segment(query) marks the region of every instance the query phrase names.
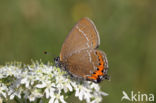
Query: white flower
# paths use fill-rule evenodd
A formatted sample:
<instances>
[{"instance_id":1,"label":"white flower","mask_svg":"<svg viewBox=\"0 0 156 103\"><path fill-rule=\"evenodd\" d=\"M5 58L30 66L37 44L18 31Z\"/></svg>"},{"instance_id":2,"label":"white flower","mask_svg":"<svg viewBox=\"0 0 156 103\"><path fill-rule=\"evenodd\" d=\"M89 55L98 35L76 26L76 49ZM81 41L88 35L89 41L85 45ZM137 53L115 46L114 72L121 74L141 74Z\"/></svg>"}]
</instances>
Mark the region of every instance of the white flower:
<instances>
[{"instance_id":1,"label":"white flower","mask_svg":"<svg viewBox=\"0 0 156 103\"><path fill-rule=\"evenodd\" d=\"M89 101L90 103L90 99L94 96L91 95L91 90L84 86L85 85L77 84L77 85L76 89L75 87L76 91L75 95L77 98L78 96L81 101L84 99L86 99L88 103Z\"/></svg>"},{"instance_id":2,"label":"white flower","mask_svg":"<svg viewBox=\"0 0 156 103\"><path fill-rule=\"evenodd\" d=\"M31 101L35 101L35 97L32 93L29 97L28 95L29 100Z\"/></svg>"},{"instance_id":3,"label":"white flower","mask_svg":"<svg viewBox=\"0 0 156 103\"><path fill-rule=\"evenodd\" d=\"M99 91L95 91L93 94L94 96L94 100L90 103L100 103L102 100L102 95L105 96L109 95L108 94L104 92Z\"/></svg>"},{"instance_id":4,"label":"white flower","mask_svg":"<svg viewBox=\"0 0 156 103\"><path fill-rule=\"evenodd\" d=\"M51 97L49 103L57 103L61 102L62 103L66 103L64 99L64 96L62 95L59 94L61 93L58 93L52 96Z\"/></svg>"},{"instance_id":5,"label":"white flower","mask_svg":"<svg viewBox=\"0 0 156 103\"><path fill-rule=\"evenodd\" d=\"M63 87L65 93L69 92L68 91L68 89L71 93L73 91L73 87L71 85L71 81L67 79L66 78L64 85L63 84L64 89Z\"/></svg>"},{"instance_id":6,"label":"white flower","mask_svg":"<svg viewBox=\"0 0 156 103\"><path fill-rule=\"evenodd\" d=\"M42 84L38 84L34 87L41 88L45 88L45 91L44 89L46 96L46 98L49 98L51 94L52 95L53 95L55 91L55 84L50 81L44 81L46 82L42 82Z\"/></svg>"},{"instance_id":7,"label":"white flower","mask_svg":"<svg viewBox=\"0 0 156 103\"><path fill-rule=\"evenodd\" d=\"M27 98L31 95L31 91L27 89L25 89L24 91L23 89L24 99L29 99Z\"/></svg>"},{"instance_id":8,"label":"white flower","mask_svg":"<svg viewBox=\"0 0 156 103\"><path fill-rule=\"evenodd\" d=\"M93 82L90 86L90 88L92 88L96 90L97 91L101 90L100 89L99 85L94 83Z\"/></svg>"},{"instance_id":9,"label":"white flower","mask_svg":"<svg viewBox=\"0 0 156 103\"><path fill-rule=\"evenodd\" d=\"M4 96L6 99L6 92L7 94L8 88L4 85L6 84L0 83L0 95Z\"/></svg>"},{"instance_id":10,"label":"white flower","mask_svg":"<svg viewBox=\"0 0 156 103\"><path fill-rule=\"evenodd\" d=\"M40 91L36 89L32 91L31 92L31 93L28 97L30 101L35 101L36 98L40 98L44 96L39 92Z\"/></svg>"},{"instance_id":11,"label":"white flower","mask_svg":"<svg viewBox=\"0 0 156 103\"><path fill-rule=\"evenodd\" d=\"M102 97L95 97L95 99L89 103L100 103L102 101Z\"/></svg>"},{"instance_id":12,"label":"white flower","mask_svg":"<svg viewBox=\"0 0 156 103\"><path fill-rule=\"evenodd\" d=\"M25 84L26 88L31 88L29 87L30 81L30 76L27 76L21 80L21 84Z\"/></svg>"},{"instance_id":13,"label":"white flower","mask_svg":"<svg viewBox=\"0 0 156 103\"><path fill-rule=\"evenodd\" d=\"M8 95L10 95L10 98L11 100L14 99L15 95L16 96L19 98L21 98L21 93L23 89L22 88L18 88L18 89L10 87L9 90Z\"/></svg>"},{"instance_id":14,"label":"white flower","mask_svg":"<svg viewBox=\"0 0 156 103\"><path fill-rule=\"evenodd\" d=\"M100 94L104 96L108 96L108 94L104 92L101 92L99 91Z\"/></svg>"},{"instance_id":15,"label":"white flower","mask_svg":"<svg viewBox=\"0 0 156 103\"><path fill-rule=\"evenodd\" d=\"M62 90L63 89L66 94L68 91L73 91L73 89L71 85L71 80L64 78L66 77L60 76L58 77L56 77L56 85L57 83L56 87L60 89L58 90Z\"/></svg>"},{"instance_id":16,"label":"white flower","mask_svg":"<svg viewBox=\"0 0 156 103\"><path fill-rule=\"evenodd\" d=\"M42 63L37 62L33 62L33 64L31 65L25 65L22 67L20 63L20 65L16 63L0 67L0 99L5 101L7 102L14 98L16 95L17 99L26 100L27 98L30 102L39 99L41 103L46 99L49 100L49 103L61 103L59 102L66 103L63 96L69 97L70 92L74 92L76 97L81 101L84 100L88 103L98 103L102 101L102 96L107 96L108 94L104 92L101 91L100 88L99 84L96 84L90 81L81 81L71 80L69 75L64 71L49 64L46 65ZM8 82L5 81L10 81Z\"/></svg>"}]
</instances>

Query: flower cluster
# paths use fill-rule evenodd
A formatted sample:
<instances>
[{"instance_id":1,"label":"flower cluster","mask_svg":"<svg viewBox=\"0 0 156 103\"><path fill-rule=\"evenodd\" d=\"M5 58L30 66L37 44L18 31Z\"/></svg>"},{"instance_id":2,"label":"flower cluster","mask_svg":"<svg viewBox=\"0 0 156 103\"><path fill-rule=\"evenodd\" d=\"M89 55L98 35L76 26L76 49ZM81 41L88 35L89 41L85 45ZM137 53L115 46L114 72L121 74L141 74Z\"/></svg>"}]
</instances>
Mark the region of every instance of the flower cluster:
<instances>
[{"instance_id":1,"label":"flower cluster","mask_svg":"<svg viewBox=\"0 0 156 103\"><path fill-rule=\"evenodd\" d=\"M66 103L66 99L72 94L70 93L74 93L76 98L77 96L80 101L84 100L88 103L98 103L102 101L102 96L106 96L109 94L100 91L100 89L99 85L88 81L79 82L71 79L69 75L66 75L67 73L59 68L57 68L51 64L50 63L46 64L45 64L38 62L34 62L30 65L24 65L21 63L14 62L16 63L11 63L7 64L4 66L0 66L0 102L4 101L5 102L13 100L14 101L18 102L23 100L23 102L26 101L33 102L38 101L41 103L47 102L52 103L57 103L61 102L62 103Z\"/></svg>"}]
</instances>

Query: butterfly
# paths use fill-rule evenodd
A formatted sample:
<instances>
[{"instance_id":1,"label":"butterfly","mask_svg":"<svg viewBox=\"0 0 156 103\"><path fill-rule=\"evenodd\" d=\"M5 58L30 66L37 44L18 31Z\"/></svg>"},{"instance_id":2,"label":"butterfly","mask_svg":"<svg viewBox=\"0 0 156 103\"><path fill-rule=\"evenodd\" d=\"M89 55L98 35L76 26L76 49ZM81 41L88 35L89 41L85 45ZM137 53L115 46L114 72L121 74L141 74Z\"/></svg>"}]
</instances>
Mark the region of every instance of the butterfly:
<instances>
[{"instance_id":1,"label":"butterfly","mask_svg":"<svg viewBox=\"0 0 156 103\"><path fill-rule=\"evenodd\" d=\"M76 78L92 81L96 83L98 83L102 81L104 79L109 79L109 76L107 75L108 67L108 61L106 55L102 50L98 50L97 48L99 47L100 43L100 37L95 25L94 25L93 21L86 17L81 19L78 22L72 29L66 38L63 44L61 49L60 56L54 59L55 63L65 70L72 76Z\"/></svg>"}]
</instances>

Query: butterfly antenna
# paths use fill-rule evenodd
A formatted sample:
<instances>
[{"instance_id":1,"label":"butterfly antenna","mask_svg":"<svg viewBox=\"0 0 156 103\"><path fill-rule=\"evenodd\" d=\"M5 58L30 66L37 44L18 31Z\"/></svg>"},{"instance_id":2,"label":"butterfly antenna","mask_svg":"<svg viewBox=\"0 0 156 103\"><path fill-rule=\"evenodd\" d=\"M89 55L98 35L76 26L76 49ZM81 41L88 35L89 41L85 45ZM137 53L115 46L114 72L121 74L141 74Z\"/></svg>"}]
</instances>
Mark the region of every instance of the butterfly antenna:
<instances>
[{"instance_id":1,"label":"butterfly antenna","mask_svg":"<svg viewBox=\"0 0 156 103\"><path fill-rule=\"evenodd\" d=\"M42 52L46 55L49 55L53 57L55 59L52 59L54 63L55 61L54 60L59 57L55 54L51 53L50 53L46 51Z\"/></svg>"}]
</instances>

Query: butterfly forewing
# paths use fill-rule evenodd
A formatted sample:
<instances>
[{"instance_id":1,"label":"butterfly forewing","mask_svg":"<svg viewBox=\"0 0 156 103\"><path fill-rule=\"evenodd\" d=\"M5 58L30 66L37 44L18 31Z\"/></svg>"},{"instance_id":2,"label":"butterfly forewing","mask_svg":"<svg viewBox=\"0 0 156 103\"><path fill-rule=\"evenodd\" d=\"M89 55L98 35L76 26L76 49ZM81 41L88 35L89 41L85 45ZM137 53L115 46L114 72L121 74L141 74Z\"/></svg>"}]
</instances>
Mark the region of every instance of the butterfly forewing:
<instances>
[{"instance_id":1,"label":"butterfly forewing","mask_svg":"<svg viewBox=\"0 0 156 103\"><path fill-rule=\"evenodd\" d=\"M90 48L97 48L100 44L99 34L98 33L96 28L94 24L90 19L86 18L82 18L73 28L69 34L68 35L62 46L60 56L60 60L64 60L73 54L85 49Z\"/></svg>"}]
</instances>

